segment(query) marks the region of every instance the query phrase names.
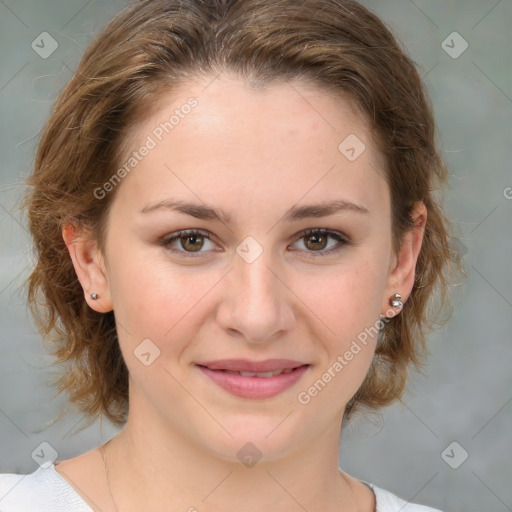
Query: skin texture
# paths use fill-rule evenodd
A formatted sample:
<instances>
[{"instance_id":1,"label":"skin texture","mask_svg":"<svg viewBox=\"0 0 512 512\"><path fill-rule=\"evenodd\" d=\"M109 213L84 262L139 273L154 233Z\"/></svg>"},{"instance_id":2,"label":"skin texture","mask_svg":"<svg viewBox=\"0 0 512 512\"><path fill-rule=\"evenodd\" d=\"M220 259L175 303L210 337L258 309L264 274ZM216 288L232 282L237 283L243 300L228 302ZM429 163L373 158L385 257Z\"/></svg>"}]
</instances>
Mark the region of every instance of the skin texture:
<instances>
[{"instance_id":1,"label":"skin texture","mask_svg":"<svg viewBox=\"0 0 512 512\"><path fill-rule=\"evenodd\" d=\"M198 103L117 186L116 195L109 215L104 255L83 228L64 227L63 234L89 306L99 312L115 311L121 349L130 373L130 412L125 429L106 447L111 492L119 511L168 509L171 503L178 510L288 511L375 510L374 495L367 486L338 469L338 448L344 407L362 383L371 362L377 340L374 336L306 406L296 399L329 369L363 330L377 324L380 314L391 315L389 298L398 291L405 302L411 291L426 218L426 208L418 202L413 215L417 228L407 233L399 255L392 251L390 195L381 159L363 117L348 103L306 83L275 83L264 89L252 89L233 76L223 74L185 83L165 99L157 115L133 129L132 150L139 148L155 128L193 95ZM274 358L295 359L311 366L293 387L270 399L236 398L215 384L195 366L200 361L241 358L259 361ZM115 510L106 482L100 453L96 450L58 464L57 470L83 494L93 508ZM163 207L144 214L140 209L172 198L222 208L231 218L230 222L197 218ZM345 209L333 215L289 221L282 218L290 208L333 201L343 200L366 208L367 214ZM211 240L199 238L193 246L201 249L186 256L186 238L164 247L162 238L187 228L210 232ZM339 244L330 236L326 243L300 231L311 229L332 229L348 238L339 251L319 256ZM353 162L338 150L339 143L354 133L366 147ZM145 338L157 346L161 354L147 367L133 353ZM238 255L237 248L250 235L263 251L251 264ZM263 457L250 469L240 462L236 453L250 441Z\"/></svg>"}]
</instances>

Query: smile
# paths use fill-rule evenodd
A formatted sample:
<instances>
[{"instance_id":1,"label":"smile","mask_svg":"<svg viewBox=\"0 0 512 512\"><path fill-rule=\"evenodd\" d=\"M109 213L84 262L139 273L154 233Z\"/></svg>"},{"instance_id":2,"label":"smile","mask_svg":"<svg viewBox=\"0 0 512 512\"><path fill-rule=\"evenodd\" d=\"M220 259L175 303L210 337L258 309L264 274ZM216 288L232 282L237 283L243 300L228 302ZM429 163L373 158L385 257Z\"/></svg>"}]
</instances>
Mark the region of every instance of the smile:
<instances>
[{"instance_id":1,"label":"smile","mask_svg":"<svg viewBox=\"0 0 512 512\"><path fill-rule=\"evenodd\" d=\"M254 362L246 360L227 360L203 363L196 365L209 380L232 395L244 398L253 399L271 398L280 394L294 385L304 374L308 369L310 365L295 361L274 359L261 362Z\"/></svg>"}]
</instances>

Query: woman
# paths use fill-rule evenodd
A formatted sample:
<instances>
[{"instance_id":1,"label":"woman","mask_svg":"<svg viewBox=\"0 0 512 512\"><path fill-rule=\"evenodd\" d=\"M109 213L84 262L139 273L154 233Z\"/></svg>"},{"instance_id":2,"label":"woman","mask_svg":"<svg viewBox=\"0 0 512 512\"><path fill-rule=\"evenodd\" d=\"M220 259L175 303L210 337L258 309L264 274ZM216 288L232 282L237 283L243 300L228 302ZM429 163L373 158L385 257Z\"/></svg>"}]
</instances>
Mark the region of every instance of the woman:
<instances>
[{"instance_id":1,"label":"woman","mask_svg":"<svg viewBox=\"0 0 512 512\"><path fill-rule=\"evenodd\" d=\"M436 320L428 304L437 288L441 302L448 283L448 224L432 191L446 180L446 169L435 145L432 113L417 71L381 21L353 0L251 0L142 0L119 13L88 48L74 76L57 101L40 143L26 205L39 260L29 280L29 297L43 335L54 340L58 361L68 365L58 384L90 419L105 416L124 429L106 444L72 459L48 463L30 475L1 475L1 511L147 511L160 510L217 511L423 511L434 509L411 503L339 469L337 457L341 428L356 411L377 409L401 398L410 364L418 365L424 355L424 332Z\"/></svg>"}]
</instances>

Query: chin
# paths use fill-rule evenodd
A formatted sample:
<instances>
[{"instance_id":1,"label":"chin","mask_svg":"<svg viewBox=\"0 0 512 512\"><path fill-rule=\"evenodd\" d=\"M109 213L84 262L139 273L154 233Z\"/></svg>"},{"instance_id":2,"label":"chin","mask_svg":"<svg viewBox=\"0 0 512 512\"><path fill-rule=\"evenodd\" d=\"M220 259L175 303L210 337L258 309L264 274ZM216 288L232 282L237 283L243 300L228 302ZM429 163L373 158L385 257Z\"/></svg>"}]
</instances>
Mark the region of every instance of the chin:
<instances>
[{"instance_id":1,"label":"chin","mask_svg":"<svg viewBox=\"0 0 512 512\"><path fill-rule=\"evenodd\" d=\"M249 467L256 462L270 462L282 459L294 452L302 444L307 444L307 439L301 439L300 433L308 430L297 424L297 418L292 419L294 414L287 416L292 409L283 414L278 418L274 417L240 416L231 417L225 416L222 425L226 430L221 427L216 428L212 426L207 433L203 430L200 434L203 446L208 451L216 458L227 462L242 463Z\"/></svg>"}]
</instances>

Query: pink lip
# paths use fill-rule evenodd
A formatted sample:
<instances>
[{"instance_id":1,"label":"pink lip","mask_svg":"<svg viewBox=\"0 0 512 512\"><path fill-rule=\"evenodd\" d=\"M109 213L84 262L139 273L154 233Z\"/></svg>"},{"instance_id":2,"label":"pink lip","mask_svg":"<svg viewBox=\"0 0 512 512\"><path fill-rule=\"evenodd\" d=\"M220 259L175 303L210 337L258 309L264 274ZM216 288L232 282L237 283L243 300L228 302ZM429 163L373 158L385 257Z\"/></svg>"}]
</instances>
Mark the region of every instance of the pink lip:
<instances>
[{"instance_id":1,"label":"pink lip","mask_svg":"<svg viewBox=\"0 0 512 512\"><path fill-rule=\"evenodd\" d=\"M221 360L201 363L197 365L202 372L223 389L236 396L247 398L269 398L278 395L296 383L307 370L309 365L296 361L281 359L275 359L258 362L248 360L233 359L229 360ZM291 372L269 377L245 377L224 371L225 370L236 372L264 372L280 370L294 368Z\"/></svg>"}]
</instances>

